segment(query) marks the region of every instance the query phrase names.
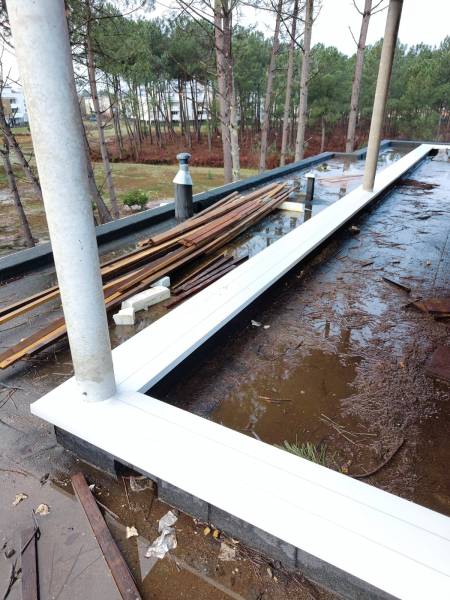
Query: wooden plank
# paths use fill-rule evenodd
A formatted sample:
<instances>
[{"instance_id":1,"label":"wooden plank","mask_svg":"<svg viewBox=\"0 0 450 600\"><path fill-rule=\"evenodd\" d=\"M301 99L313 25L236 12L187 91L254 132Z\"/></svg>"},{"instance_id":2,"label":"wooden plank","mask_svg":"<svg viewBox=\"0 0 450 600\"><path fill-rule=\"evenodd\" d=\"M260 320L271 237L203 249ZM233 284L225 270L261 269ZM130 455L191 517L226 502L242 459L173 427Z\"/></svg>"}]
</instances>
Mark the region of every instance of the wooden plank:
<instances>
[{"instance_id":1,"label":"wooden plank","mask_svg":"<svg viewBox=\"0 0 450 600\"><path fill-rule=\"evenodd\" d=\"M22 600L39 600L39 579L38 574L36 529L31 527L21 531L21 569L22 573L21 577L22 585Z\"/></svg>"},{"instance_id":2,"label":"wooden plank","mask_svg":"<svg viewBox=\"0 0 450 600\"><path fill-rule=\"evenodd\" d=\"M150 263L105 284L104 291L106 309L110 310L131 296L148 287L151 283L172 272L204 254L211 254L241 233L275 209L290 192L277 192L286 186L278 185L265 196L271 199L245 218L240 218L237 224L220 236L215 232L199 242L199 247L181 248L173 250L155 259ZM29 356L47 347L65 335L66 331L64 319L60 318L51 323L44 328L18 343L0 354L0 369L7 368L25 356ZM268 196L273 193L280 194L273 197Z\"/></svg>"},{"instance_id":3,"label":"wooden plank","mask_svg":"<svg viewBox=\"0 0 450 600\"><path fill-rule=\"evenodd\" d=\"M176 285L172 287L172 291L184 284L187 281L191 280L191 278L195 276L199 273L203 272L204 269L208 268L224 258L226 254L221 254L214 257L204 262L198 267L191 271L182 279L178 281Z\"/></svg>"},{"instance_id":4,"label":"wooden plank","mask_svg":"<svg viewBox=\"0 0 450 600\"><path fill-rule=\"evenodd\" d=\"M187 282L176 291L174 289L174 294L182 293L186 292L192 288L195 288L204 281L209 279L214 276L219 274L222 275L229 271L233 267L238 265L248 259L248 255L238 259L234 259L230 255L230 260L225 263L218 266L219 267L214 268L190 281Z\"/></svg>"},{"instance_id":5,"label":"wooden plank","mask_svg":"<svg viewBox=\"0 0 450 600\"><path fill-rule=\"evenodd\" d=\"M84 511L119 591L124 600L138 600L142 598L131 573L110 532L103 517L82 473L76 473L71 479L73 488Z\"/></svg>"},{"instance_id":6,"label":"wooden plank","mask_svg":"<svg viewBox=\"0 0 450 600\"><path fill-rule=\"evenodd\" d=\"M217 270L221 268L226 264L232 262L234 257L232 254L226 256L224 255L221 256L220 260L216 260L211 264L203 269L198 270L196 273L191 276L187 277L181 282L175 286L172 287L172 293L176 294L180 291L184 290L185 286L190 286L198 280L204 278L208 274Z\"/></svg>"}]
</instances>

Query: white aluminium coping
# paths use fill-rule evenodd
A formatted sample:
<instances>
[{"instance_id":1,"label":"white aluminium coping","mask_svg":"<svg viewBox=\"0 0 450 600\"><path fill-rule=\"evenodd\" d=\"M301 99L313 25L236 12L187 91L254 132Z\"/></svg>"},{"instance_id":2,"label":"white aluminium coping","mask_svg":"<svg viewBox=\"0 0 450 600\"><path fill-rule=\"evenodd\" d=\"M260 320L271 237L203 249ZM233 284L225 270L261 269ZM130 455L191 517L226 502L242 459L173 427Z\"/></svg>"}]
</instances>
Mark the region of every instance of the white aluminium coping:
<instances>
[{"instance_id":1,"label":"white aluminium coping","mask_svg":"<svg viewBox=\"0 0 450 600\"><path fill-rule=\"evenodd\" d=\"M107 401L88 403L80 398L72 381L63 394L53 392L31 406L34 413L144 472L156 476L217 507L399 598L411 600L450 598L450 519L425 508L202 418L137 392L120 394Z\"/></svg>"},{"instance_id":2,"label":"white aluminium coping","mask_svg":"<svg viewBox=\"0 0 450 600\"><path fill-rule=\"evenodd\" d=\"M115 349L113 353L118 393L108 401L89 403L81 399L73 377L33 404L30 408L34 414L145 472L160 478L397 597L407 599L450 598L450 519L444 516L344 475L337 473L140 393L150 388L304 257L428 153L433 145L422 145L377 175L374 193L356 189Z\"/></svg>"}]
</instances>

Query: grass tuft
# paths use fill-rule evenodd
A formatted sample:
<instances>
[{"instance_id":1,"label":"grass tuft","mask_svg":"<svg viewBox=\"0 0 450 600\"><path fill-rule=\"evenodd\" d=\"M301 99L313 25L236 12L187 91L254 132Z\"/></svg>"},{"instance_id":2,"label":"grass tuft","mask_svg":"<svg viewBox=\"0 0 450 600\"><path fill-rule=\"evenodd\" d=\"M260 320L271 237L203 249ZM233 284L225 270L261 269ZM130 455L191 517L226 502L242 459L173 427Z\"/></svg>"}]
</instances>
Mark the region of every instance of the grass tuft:
<instances>
[{"instance_id":1,"label":"grass tuft","mask_svg":"<svg viewBox=\"0 0 450 600\"><path fill-rule=\"evenodd\" d=\"M323 466L328 466L327 446L323 444L318 445L308 442L301 444L297 442L292 443L285 440L282 445L277 445L278 448L282 449L302 458L312 461Z\"/></svg>"}]
</instances>

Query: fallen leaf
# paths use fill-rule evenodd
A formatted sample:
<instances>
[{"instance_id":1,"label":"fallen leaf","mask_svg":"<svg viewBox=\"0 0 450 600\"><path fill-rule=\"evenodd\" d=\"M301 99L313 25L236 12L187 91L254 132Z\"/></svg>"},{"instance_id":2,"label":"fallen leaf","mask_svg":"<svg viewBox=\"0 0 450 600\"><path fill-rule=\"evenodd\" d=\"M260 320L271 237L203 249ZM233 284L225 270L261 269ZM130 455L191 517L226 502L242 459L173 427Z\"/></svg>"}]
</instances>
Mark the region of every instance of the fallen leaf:
<instances>
[{"instance_id":1,"label":"fallen leaf","mask_svg":"<svg viewBox=\"0 0 450 600\"><path fill-rule=\"evenodd\" d=\"M213 533L213 535L214 539L218 539L220 535L220 531L216 529L215 529Z\"/></svg>"},{"instance_id":2,"label":"fallen leaf","mask_svg":"<svg viewBox=\"0 0 450 600\"><path fill-rule=\"evenodd\" d=\"M209 534L211 531L210 526L209 528L208 526L204 528L203 532L204 536L210 535Z\"/></svg>"},{"instance_id":3,"label":"fallen leaf","mask_svg":"<svg viewBox=\"0 0 450 600\"><path fill-rule=\"evenodd\" d=\"M46 504L42 503L36 508L35 513L43 516L48 515L50 511L49 506Z\"/></svg>"},{"instance_id":4,"label":"fallen leaf","mask_svg":"<svg viewBox=\"0 0 450 600\"><path fill-rule=\"evenodd\" d=\"M28 497L26 494L22 493L18 493L17 495L16 493L15 499L12 504L14 506L18 505L19 503L28 498Z\"/></svg>"},{"instance_id":5,"label":"fallen leaf","mask_svg":"<svg viewBox=\"0 0 450 600\"><path fill-rule=\"evenodd\" d=\"M126 539L128 539L132 537L137 536L139 535L137 530L134 526L128 527L127 525L126 530Z\"/></svg>"}]
</instances>

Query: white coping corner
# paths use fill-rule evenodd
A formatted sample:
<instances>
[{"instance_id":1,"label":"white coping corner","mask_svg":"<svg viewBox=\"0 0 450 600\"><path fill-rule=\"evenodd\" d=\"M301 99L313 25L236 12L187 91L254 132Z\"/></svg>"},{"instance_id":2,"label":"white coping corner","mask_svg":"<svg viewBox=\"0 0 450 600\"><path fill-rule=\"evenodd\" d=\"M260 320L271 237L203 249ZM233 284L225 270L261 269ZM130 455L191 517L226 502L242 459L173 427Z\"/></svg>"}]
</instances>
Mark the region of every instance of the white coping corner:
<instances>
[{"instance_id":1,"label":"white coping corner","mask_svg":"<svg viewBox=\"0 0 450 600\"><path fill-rule=\"evenodd\" d=\"M32 413L147 473L154 475L223 510L399 598L418 600L450 597L450 518L339 473L335 472L143 394L296 264L427 154L435 145L423 144L378 174L373 192L356 189L115 349L113 355L118 393L108 401L89 403L81 398L73 377L31 405Z\"/></svg>"}]
</instances>

